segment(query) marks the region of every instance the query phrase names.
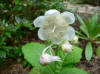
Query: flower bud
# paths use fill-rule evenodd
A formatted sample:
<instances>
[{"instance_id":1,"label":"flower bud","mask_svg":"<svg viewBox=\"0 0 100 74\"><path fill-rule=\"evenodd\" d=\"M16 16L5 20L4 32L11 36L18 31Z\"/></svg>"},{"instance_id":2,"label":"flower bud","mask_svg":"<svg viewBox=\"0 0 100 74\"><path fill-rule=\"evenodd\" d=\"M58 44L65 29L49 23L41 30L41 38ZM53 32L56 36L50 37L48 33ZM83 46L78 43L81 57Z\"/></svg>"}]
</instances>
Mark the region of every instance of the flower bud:
<instances>
[{"instance_id":1,"label":"flower bud","mask_svg":"<svg viewBox=\"0 0 100 74\"><path fill-rule=\"evenodd\" d=\"M78 36L75 35L72 41L73 44L78 44Z\"/></svg>"},{"instance_id":2,"label":"flower bud","mask_svg":"<svg viewBox=\"0 0 100 74\"><path fill-rule=\"evenodd\" d=\"M62 46L62 50L66 52L72 52L72 45L68 42L64 43Z\"/></svg>"},{"instance_id":3,"label":"flower bud","mask_svg":"<svg viewBox=\"0 0 100 74\"><path fill-rule=\"evenodd\" d=\"M58 56L53 56L46 53L45 53L41 55L40 58L40 64L42 65L46 65L51 63L52 62L57 61L61 61L61 57L60 59Z\"/></svg>"}]
</instances>

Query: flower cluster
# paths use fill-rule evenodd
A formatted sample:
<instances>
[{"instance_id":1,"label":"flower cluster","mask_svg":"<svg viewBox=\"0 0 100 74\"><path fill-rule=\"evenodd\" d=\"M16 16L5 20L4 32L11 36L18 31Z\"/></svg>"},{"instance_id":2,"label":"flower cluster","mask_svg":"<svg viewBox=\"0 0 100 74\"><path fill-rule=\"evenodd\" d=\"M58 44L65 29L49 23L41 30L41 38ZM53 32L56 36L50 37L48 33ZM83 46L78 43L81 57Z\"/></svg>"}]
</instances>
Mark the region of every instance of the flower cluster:
<instances>
[{"instance_id":1,"label":"flower cluster","mask_svg":"<svg viewBox=\"0 0 100 74\"><path fill-rule=\"evenodd\" d=\"M66 12L61 13L58 11L54 9L53 9L46 11L44 15L45 16L40 16L35 19L33 23L34 23L35 27L39 27L38 36L41 40L49 40L53 43L51 44L55 44L59 45L63 40L65 43L61 45L63 46L61 46L63 51L67 52L71 52L72 50L72 44L71 46L70 41L74 41L72 42L76 43L78 39L75 34L75 31L73 27L69 26L69 24L73 24L75 21L75 17L73 13L69 12L66 11ZM54 61L61 61L61 58L57 56L53 56L52 54L48 54L47 55L46 50L50 48L52 49L51 46L47 46L49 47L45 48L41 56L40 57L40 64L45 65L50 63Z\"/></svg>"}]
</instances>

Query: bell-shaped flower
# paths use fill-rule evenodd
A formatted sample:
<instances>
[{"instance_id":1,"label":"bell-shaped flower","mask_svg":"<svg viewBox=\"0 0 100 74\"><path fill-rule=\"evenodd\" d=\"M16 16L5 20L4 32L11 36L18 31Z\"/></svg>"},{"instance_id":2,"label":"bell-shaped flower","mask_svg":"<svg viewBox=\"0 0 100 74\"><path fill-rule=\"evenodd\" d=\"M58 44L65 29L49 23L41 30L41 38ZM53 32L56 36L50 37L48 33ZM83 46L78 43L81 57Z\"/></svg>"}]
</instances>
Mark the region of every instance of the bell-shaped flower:
<instances>
[{"instance_id":1,"label":"bell-shaped flower","mask_svg":"<svg viewBox=\"0 0 100 74\"><path fill-rule=\"evenodd\" d=\"M35 27L39 27L40 28L38 32L38 37L42 40L49 40L53 43L55 44L59 44L60 42L64 40L69 41L67 40L72 40L75 34L75 30L70 26L68 25L74 23L75 19L74 14L69 12L65 12L61 13L57 10L53 9L50 10L46 11L44 16L40 16L35 19L33 23L34 23Z\"/></svg>"},{"instance_id":2,"label":"bell-shaped flower","mask_svg":"<svg viewBox=\"0 0 100 74\"><path fill-rule=\"evenodd\" d=\"M52 50L51 46L53 45L50 45L44 49L41 56L40 57L40 64L42 65L46 65L51 63L52 62L57 61L61 61L61 58L57 56L53 56L51 52L51 54L47 54L46 52L50 47Z\"/></svg>"},{"instance_id":3,"label":"bell-shaped flower","mask_svg":"<svg viewBox=\"0 0 100 74\"><path fill-rule=\"evenodd\" d=\"M61 61L61 58L57 56L50 55L50 54L45 53L41 55L40 58L40 64L42 65L46 65L51 63L52 62L57 61Z\"/></svg>"},{"instance_id":4,"label":"bell-shaped flower","mask_svg":"<svg viewBox=\"0 0 100 74\"><path fill-rule=\"evenodd\" d=\"M62 46L62 50L66 52L72 52L72 46L69 42L65 42Z\"/></svg>"}]
</instances>

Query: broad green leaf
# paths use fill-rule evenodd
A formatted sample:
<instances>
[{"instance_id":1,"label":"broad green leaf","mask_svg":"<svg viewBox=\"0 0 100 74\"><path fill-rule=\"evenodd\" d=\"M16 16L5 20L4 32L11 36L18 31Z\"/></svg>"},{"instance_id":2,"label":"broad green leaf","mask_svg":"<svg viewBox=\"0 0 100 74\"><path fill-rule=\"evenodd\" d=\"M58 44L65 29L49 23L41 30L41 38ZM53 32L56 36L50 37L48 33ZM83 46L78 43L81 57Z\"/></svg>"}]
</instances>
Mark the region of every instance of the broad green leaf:
<instances>
[{"instance_id":1,"label":"broad green leaf","mask_svg":"<svg viewBox=\"0 0 100 74\"><path fill-rule=\"evenodd\" d=\"M29 73L30 74L42 74L42 73L41 69L37 68L33 68Z\"/></svg>"},{"instance_id":2,"label":"broad green leaf","mask_svg":"<svg viewBox=\"0 0 100 74\"><path fill-rule=\"evenodd\" d=\"M41 68L37 67L39 68L35 67L32 69L31 70L29 73L30 74L54 74L52 70L53 69L49 69L49 66L42 66Z\"/></svg>"},{"instance_id":3,"label":"broad green leaf","mask_svg":"<svg viewBox=\"0 0 100 74\"><path fill-rule=\"evenodd\" d=\"M74 67L75 68L67 68L61 71L59 74L90 74L85 71Z\"/></svg>"},{"instance_id":4,"label":"broad green leaf","mask_svg":"<svg viewBox=\"0 0 100 74\"><path fill-rule=\"evenodd\" d=\"M67 54L64 61L64 65L70 65L75 64L79 62L82 56L82 49L76 46L73 46L73 51L72 52Z\"/></svg>"},{"instance_id":5,"label":"broad green leaf","mask_svg":"<svg viewBox=\"0 0 100 74\"><path fill-rule=\"evenodd\" d=\"M88 30L86 25L82 19L78 14L77 17L81 25L80 28L84 34L85 33L87 36L88 38L89 36Z\"/></svg>"},{"instance_id":6,"label":"broad green leaf","mask_svg":"<svg viewBox=\"0 0 100 74\"><path fill-rule=\"evenodd\" d=\"M100 56L100 46L98 46L96 50L96 55L99 56Z\"/></svg>"},{"instance_id":7,"label":"broad green leaf","mask_svg":"<svg viewBox=\"0 0 100 74\"><path fill-rule=\"evenodd\" d=\"M36 43L32 43L34 42L30 43L29 43L23 46L22 51L26 60L31 64L33 65L31 66L40 66L39 60L40 58L40 56L42 52L45 47L45 45L44 44Z\"/></svg>"},{"instance_id":8,"label":"broad green leaf","mask_svg":"<svg viewBox=\"0 0 100 74\"><path fill-rule=\"evenodd\" d=\"M88 61L91 60L92 56L92 51L93 53L92 46L92 45L89 41L88 44L86 45L85 52L86 61L87 59Z\"/></svg>"}]
</instances>

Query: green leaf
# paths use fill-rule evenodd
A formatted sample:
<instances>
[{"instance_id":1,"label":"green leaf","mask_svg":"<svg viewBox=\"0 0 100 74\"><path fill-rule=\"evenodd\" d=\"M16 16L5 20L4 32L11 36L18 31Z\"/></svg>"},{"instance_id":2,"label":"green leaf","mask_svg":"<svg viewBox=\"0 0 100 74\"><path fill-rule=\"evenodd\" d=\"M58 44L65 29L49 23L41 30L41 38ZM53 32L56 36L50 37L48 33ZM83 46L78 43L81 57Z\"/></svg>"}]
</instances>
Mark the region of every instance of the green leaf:
<instances>
[{"instance_id":1,"label":"green leaf","mask_svg":"<svg viewBox=\"0 0 100 74\"><path fill-rule=\"evenodd\" d=\"M91 19L92 21L91 20L92 24L91 26L94 27L98 22L98 13L96 12L95 11Z\"/></svg>"},{"instance_id":2,"label":"green leaf","mask_svg":"<svg viewBox=\"0 0 100 74\"><path fill-rule=\"evenodd\" d=\"M100 46L98 46L96 50L96 55L99 56L100 56Z\"/></svg>"},{"instance_id":3,"label":"green leaf","mask_svg":"<svg viewBox=\"0 0 100 74\"><path fill-rule=\"evenodd\" d=\"M79 38L87 40L88 38L83 34L81 32L75 31L75 32L78 36Z\"/></svg>"},{"instance_id":4,"label":"green leaf","mask_svg":"<svg viewBox=\"0 0 100 74\"><path fill-rule=\"evenodd\" d=\"M59 74L89 74L85 71L80 69L73 67L75 68L67 68L61 71Z\"/></svg>"},{"instance_id":5,"label":"green leaf","mask_svg":"<svg viewBox=\"0 0 100 74\"><path fill-rule=\"evenodd\" d=\"M86 61L87 59L88 61L91 60L92 56L92 51L93 53L92 49L92 45L89 41L88 44L86 45L85 52Z\"/></svg>"},{"instance_id":6,"label":"green leaf","mask_svg":"<svg viewBox=\"0 0 100 74\"><path fill-rule=\"evenodd\" d=\"M39 60L43 50L45 47L45 45L44 44L36 43L32 43L34 42L30 43L29 43L24 46L23 45L22 51L24 54L25 59L31 64L33 65L31 66L40 66Z\"/></svg>"},{"instance_id":7,"label":"green leaf","mask_svg":"<svg viewBox=\"0 0 100 74\"><path fill-rule=\"evenodd\" d=\"M42 66L41 68L35 67L32 69L31 70L29 74L54 74L54 72L50 72L53 70L48 68L50 67L48 66Z\"/></svg>"},{"instance_id":8,"label":"green leaf","mask_svg":"<svg viewBox=\"0 0 100 74\"><path fill-rule=\"evenodd\" d=\"M42 71L38 68L34 68L28 73L31 74L42 74Z\"/></svg>"},{"instance_id":9,"label":"green leaf","mask_svg":"<svg viewBox=\"0 0 100 74\"><path fill-rule=\"evenodd\" d=\"M71 64L69 65L75 64L79 62L82 56L82 49L76 46L73 46L73 51L72 52L67 54L64 61L64 65L68 65Z\"/></svg>"},{"instance_id":10,"label":"green leaf","mask_svg":"<svg viewBox=\"0 0 100 74\"><path fill-rule=\"evenodd\" d=\"M2 51L0 51L0 58L6 58L6 52Z\"/></svg>"},{"instance_id":11,"label":"green leaf","mask_svg":"<svg viewBox=\"0 0 100 74\"><path fill-rule=\"evenodd\" d=\"M81 29L83 33L87 35L88 38L89 36L88 30L86 25L82 19L78 14L77 17L81 25L80 28Z\"/></svg>"},{"instance_id":12,"label":"green leaf","mask_svg":"<svg viewBox=\"0 0 100 74\"><path fill-rule=\"evenodd\" d=\"M11 38L11 33L9 32L7 32L5 33L7 37Z\"/></svg>"}]
</instances>

